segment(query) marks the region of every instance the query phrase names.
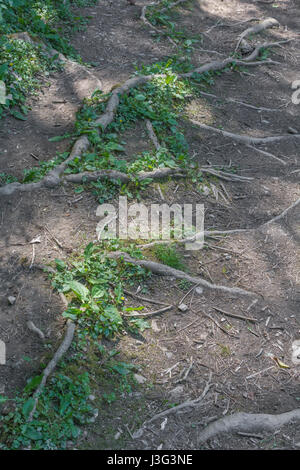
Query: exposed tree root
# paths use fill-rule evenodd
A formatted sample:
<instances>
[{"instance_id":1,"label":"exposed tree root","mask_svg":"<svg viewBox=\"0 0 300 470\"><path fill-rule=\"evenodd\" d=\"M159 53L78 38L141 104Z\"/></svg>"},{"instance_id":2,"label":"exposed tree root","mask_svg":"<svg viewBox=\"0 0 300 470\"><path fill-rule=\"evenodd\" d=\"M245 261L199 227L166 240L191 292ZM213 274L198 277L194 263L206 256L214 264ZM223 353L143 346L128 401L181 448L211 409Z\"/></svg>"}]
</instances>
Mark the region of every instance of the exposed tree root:
<instances>
[{"instance_id":1,"label":"exposed tree root","mask_svg":"<svg viewBox=\"0 0 300 470\"><path fill-rule=\"evenodd\" d=\"M156 6L159 5L160 2L153 2L149 4L144 6L143 6L140 18L143 23L148 26L159 34L166 36L169 41L173 46L177 47L177 44L163 31L162 31L156 27L148 20L146 16L146 12L148 7L156 5Z\"/></svg>"},{"instance_id":2,"label":"exposed tree root","mask_svg":"<svg viewBox=\"0 0 300 470\"><path fill-rule=\"evenodd\" d=\"M94 172L84 172L76 174L71 174L64 177L64 181L74 183L79 183L95 181L104 179L113 180L118 180L122 183L128 183L133 180L128 174L115 170L99 170ZM142 181L146 179L160 179L171 176L174 177L187 177L187 172L185 169L179 168L162 168L147 172L140 172L135 175L135 180ZM253 178L246 177L208 168L199 167L199 172L211 174L226 181L230 181L249 182L253 180Z\"/></svg>"},{"instance_id":3,"label":"exposed tree root","mask_svg":"<svg viewBox=\"0 0 300 470\"><path fill-rule=\"evenodd\" d=\"M222 231L218 230L204 231L203 234L204 238L213 238L217 236L231 235L231 234L247 232L252 232L257 231L283 218L294 208L300 203L300 198L293 203L293 204L288 207L281 213L277 216L265 222L257 227L252 228L236 229ZM146 244L140 245L139 244L139 248L144 249L159 244L167 244L171 242L168 240L157 240ZM174 240L174 242L182 244L183 243L188 243L193 242L197 240L197 238L200 234L199 233L184 239Z\"/></svg>"},{"instance_id":4,"label":"exposed tree root","mask_svg":"<svg viewBox=\"0 0 300 470\"><path fill-rule=\"evenodd\" d=\"M238 42L236 47L236 51L238 49L242 40L251 34L256 34L262 31L270 28L275 26L279 26L279 22L276 19L272 18L268 18L257 24L253 26L248 28L239 35Z\"/></svg>"},{"instance_id":5,"label":"exposed tree root","mask_svg":"<svg viewBox=\"0 0 300 470\"><path fill-rule=\"evenodd\" d=\"M276 415L266 414L252 414L241 412L220 419L210 424L202 431L198 437L198 444L202 444L213 437L221 433L252 432L256 432L267 431L271 432L276 430L282 426L289 423L293 420L297 422L300 421L300 409L296 409L288 412Z\"/></svg>"},{"instance_id":6,"label":"exposed tree root","mask_svg":"<svg viewBox=\"0 0 300 470\"><path fill-rule=\"evenodd\" d=\"M234 98L219 97L216 95L209 93L204 92L199 90L200 95L211 97L220 100L246 107L252 109L256 110L259 112L263 111L266 112L277 112L281 109L277 108L274 108L258 107L242 101L233 99Z\"/></svg>"},{"instance_id":7,"label":"exposed tree root","mask_svg":"<svg viewBox=\"0 0 300 470\"><path fill-rule=\"evenodd\" d=\"M40 329L36 327L32 321L28 321L27 324L28 329L34 332L35 333L43 340L45 339L45 335L44 334Z\"/></svg>"},{"instance_id":8,"label":"exposed tree root","mask_svg":"<svg viewBox=\"0 0 300 470\"><path fill-rule=\"evenodd\" d=\"M49 376L53 371L59 361L68 350L72 342L74 335L76 326L71 320L67 320L67 330L65 335L63 341L57 350L53 357L44 370L42 380L40 384L36 390L33 396L34 400L34 405L30 414L27 421L30 422L33 420L33 416L36 410L38 403L39 397L46 383ZM35 264L31 267L50 273L55 273L56 271L52 267L41 264ZM28 322L27 325L30 329L40 335L40 332L43 336L43 333L35 327L32 322ZM69 307L68 306L68 302L64 294L60 293L60 297L65 308Z\"/></svg>"},{"instance_id":9,"label":"exposed tree root","mask_svg":"<svg viewBox=\"0 0 300 470\"><path fill-rule=\"evenodd\" d=\"M265 137L255 137L236 134L212 127L205 124L201 123L192 120L193 123L206 130L221 134L225 137L229 137L235 140L249 145L254 144L266 144L276 142L287 139L294 138L300 138L300 134L290 134L273 136Z\"/></svg>"},{"instance_id":10,"label":"exposed tree root","mask_svg":"<svg viewBox=\"0 0 300 470\"><path fill-rule=\"evenodd\" d=\"M111 258L121 259L129 263L140 266L151 271L153 273L159 275L165 276L169 276L173 277L177 279L183 279L194 284L197 284L205 288L212 290L216 290L222 292L228 293L235 296L239 295L246 296L257 296L257 294L237 287L232 288L225 286L213 284L201 278L191 276L184 272L180 270L175 269L163 264L147 260L141 260L133 258L125 252L112 252L107 255Z\"/></svg>"},{"instance_id":11,"label":"exposed tree root","mask_svg":"<svg viewBox=\"0 0 300 470\"><path fill-rule=\"evenodd\" d=\"M197 121L191 120L191 122L204 129L212 132L217 133L249 146L252 144L265 144L277 142L288 139L295 138L300 138L300 134L290 134L273 136L265 137L255 137L236 134L206 125ZM251 147L263 154L274 158L284 165L288 164L287 163L274 155L256 148L255 147Z\"/></svg>"},{"instance_id":12,"label":"exposed tree root","mask_svg":"<svg viewBox=\"0 0 300 470\"><path fill-rule=\"evenodd\" d=\"M153 128L151 121L147 119L146 122L146 127L150 138L153 143L156 150L159 150L161 147L158 140Z\"/></svg>"},{"instance_id":13,"label":"exposed tree root","mask_svg":"<svg viewBox=\"0 0 300 470\"><path fill-rule=\"evenodd\" d=\"M67 325L67 330L64 339L62 343L59 347L54 356L47 366L44 370L42 380L40 384L36 390L33 397L34 399L34 405L32 410L28 418L28 422L31 422L37 407L39 397L43 389L50 374L52 373L58 362L67 351L71 344L74 336L75 330L75 324L70 320L68 320Z\"/></svg>"},{"instance_id":14,"label":"exposed tree root","mask_svg":"<svg viewBox=\"0 0 300 470\"><path fill-rule=\"evenodd\" d=\"M210 372L208 380L203 391L199 397L193 400L189 400L178 405L172 408L168 409L153 416L150 420L146 421L140 429L134 433L134 438L140 438L142 435L145 428L154 421L160 418L167 416L171 414L177 413L187 408L189 409L197 407L201 402L210 389L214 385L211 384L212 372Z\"/></svg>"},{"instance_id":15,"label":"exposed tree root","mask_svg":"<svg viewBox=\"0 0 300 470\"><path fill-rule=\"evenodd\" d=\"M53 188L59 186L62 182L62 176L70 161L77 157L80 158L85 151L89 148L90 144L87 135L81 135L75 142L68 158L62 163L49 172L45 177L38 182L26 184L18 183L10 183L0 188L0 196L8 196L12 194L16 191L29 191L46 188ZM143 75L130 78L119 87L113 90L111 96L108 101L104 112L93 124L99 128L101 132L105 131L106 127L112 122L119 105L119 96L127 92L133 88L146 83L158 76L154 74L152 75ZM275 63L272 61L265 61L249 62L250 56L243 60L239 60L229 57L221 61L214 61L197 68L192 72L178 75L179 78L187 78L192 76L196 73L199 74L208 71L213 71L222 69L230 64L245 65L258 65ZM251 60L257 58L262 48L266 47L266 44L256 46L255 50L251 55ZM268 46L277 45L280 43L269 43ZM299 135L289 135L289 137L296 137ZM73 175L68 175L69 178Z\"/></svg>"},{"instance_id":16,"label":"exposed tree root","mask_svg":"<svg viewBox=\"0 0 300 470\"><path fill-rule=\"evenodd\" d=\"M296 203L294 203L284 210L282 213L266 222L259 227L264 227L278 221L279 220L285 217L288 212L289 212L300 203L300 197L299 199L294 202Z\"/></svg>"},{"instance_id":17,"label":"exposed tree root","mask_svg":"<svg viewBox=\"0 0 300 470\"><path fill-rule=\"evenodd\" d=\"M283 160L273 154L270 153L258 148L251 145L247 145L247 147L254 150L259 153L263 155L274 159L280 162L281 164L286 165L287 163Z\"/></svg>"}]
</instances>

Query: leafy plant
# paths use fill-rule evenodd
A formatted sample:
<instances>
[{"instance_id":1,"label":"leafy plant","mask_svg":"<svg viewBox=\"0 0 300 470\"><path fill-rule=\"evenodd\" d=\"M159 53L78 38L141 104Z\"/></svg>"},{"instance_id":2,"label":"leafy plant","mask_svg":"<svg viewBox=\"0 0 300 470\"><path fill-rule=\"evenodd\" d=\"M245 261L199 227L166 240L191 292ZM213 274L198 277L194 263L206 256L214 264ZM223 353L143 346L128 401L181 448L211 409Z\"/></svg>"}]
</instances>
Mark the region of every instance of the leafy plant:
<instances>
[{"instance_id":1,"label":"leafy plant","mask_svg":"<svg viewBox=\"0 0 300 470\"><path fill-rule=\"evenodd\" d=\"M164 245L157 245L154 250L155 255L159 261L163 262L162 263L179 270L185 270L186 268L185 264L183 262L182 258L176 251L172 246Z\"/></svg>"}]
</instances>

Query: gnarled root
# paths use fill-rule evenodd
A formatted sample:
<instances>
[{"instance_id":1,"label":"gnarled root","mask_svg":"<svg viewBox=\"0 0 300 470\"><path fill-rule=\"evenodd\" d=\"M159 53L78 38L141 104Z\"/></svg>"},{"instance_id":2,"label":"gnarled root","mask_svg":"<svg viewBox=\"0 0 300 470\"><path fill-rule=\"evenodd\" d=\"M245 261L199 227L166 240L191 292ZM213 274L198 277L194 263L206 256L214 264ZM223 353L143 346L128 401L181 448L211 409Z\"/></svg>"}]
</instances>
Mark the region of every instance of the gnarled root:
<instances>
[{"instance_id":1,"label":"gnarled root","mask_svg":"<svg viewBox=\"0 0 300 470\"><path fill-rule=\"evenodd\" d=\"M180 270L175 269L163 264L147 260L142 260L133 258L125 252L112 252L108 254L108 257L113 258L122 259L126 262L134 264L142 267L149 270L153 273L158 275L167 276L171 276L177 279L182 279L192 283L200 285L208 289L228 293L234 296L242 295L243 296L258 296L254 293L237 287L232 288L226 286L213 284L199 277L191 276L184 272Z\"/></svg>"},{"instance_id":2,"label":"gnarled root","mask_svg":"<svg viewBox=\"0 0 300 470\"><path fill-rule=\"evenodd\" d=\"M241 412L220 419L210 424L202 431L198 437L198 444L202 444L213 437L221 433L246 432L273 431L290 422L293 420L300 421L300 409L295 409L295 410L277 415L265 414L252 414Z\"/></svg>"}]
</instances>

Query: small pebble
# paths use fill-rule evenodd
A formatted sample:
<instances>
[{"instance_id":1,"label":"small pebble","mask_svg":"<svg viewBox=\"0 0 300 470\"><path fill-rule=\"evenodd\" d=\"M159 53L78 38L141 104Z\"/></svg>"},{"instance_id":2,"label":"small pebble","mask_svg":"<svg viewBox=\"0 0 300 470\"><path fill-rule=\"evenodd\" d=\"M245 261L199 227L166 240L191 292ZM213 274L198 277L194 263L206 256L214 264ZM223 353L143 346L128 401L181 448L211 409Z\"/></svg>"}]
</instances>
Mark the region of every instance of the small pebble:
<instances>
[{"instance_id":1,"label":"small pebble","mask_svg":"<svg viewBox=\"0 0 300 470\"><path fill-rule=\"evenodd\" d=\"M16 301L16 297L12 296L9 296L8 298L8 302L10 305L14 305Z\"/></svg>"},{"instance_id":2,"label":"small pebble","mask_svg":"<svg viewBox=\"0 0 300 470\"><path fill-rule=\"evenodd\" d=\"M182 303L182 305L181 303L178 307L178 311L179 310L183 312L186 312L188 310L188 306L187 305Z\"/></svg>"}]
</instances>

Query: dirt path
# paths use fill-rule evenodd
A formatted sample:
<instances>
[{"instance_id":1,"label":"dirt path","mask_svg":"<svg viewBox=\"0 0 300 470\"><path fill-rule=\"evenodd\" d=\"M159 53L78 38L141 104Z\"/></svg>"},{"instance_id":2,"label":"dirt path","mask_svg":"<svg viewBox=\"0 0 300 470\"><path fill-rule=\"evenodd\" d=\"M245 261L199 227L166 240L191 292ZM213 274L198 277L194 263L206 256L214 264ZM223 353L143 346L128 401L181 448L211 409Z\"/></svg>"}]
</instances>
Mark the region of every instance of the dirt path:
<instances>
[{"instance_id":1,"label":"dirt path","mask_svg":"<svg viewBox=\"0 0 300 470\"><path fill-rule=\"evenodd\" d=\"M207 423L239 411L258 413L282 413L300 406L299 366L291 362L292 342L300 338L299 304L300 300L299 269L300 212L298 205L287 217L263 230L235 234L225 239L210 241L206 249L194 252L179 250L190 273L203 276L208 282L240 287L259 294L259 301L200 290L191 292L184 301L188 308L183 314L176 306L187 292L174 278L154 276L142 286L151 298L175 306L170 310L150 320L151 327L138 338L125 335L114 344L124 361L133 363L146 382L137 389L121 390L117 399L104 409L99 409L99 416L86 430L78 446L82 448L107 449L199 449L198 434ZM195 65L228 56L234 49L238 35L251 24L251 18L275 17L282 26L264 32L259 36L263 41L294 40L271 51L270 57L281 65L252 67L236 72L228 70L218 76L207 93L216 94L189 99L180 121L195 162L204 165L234 166L239 174L254 178L250 183L224 182L226 200L198 190L193 184L173 180L161 185L165 203L203 203L205 207L205 229L221 230L256 227L279 214L299 198L299 140L291 139L257 147L283 160L286 164L235 141L200 128L191 120L233 133L257 137L287 134L292 127L300 133L299 106L291 102L291 84L299 78L300 57L298 51L300 25L297 2L288 0L269 4L263 2L231 0L225 2L196 0L177 10L176 23L190 34L202 33L203 43L195 46L191 61ZM7 343L7 366L0 368L0 393L8 394L24 385L45 355L43 346L25 325L29 318L57 344L62 336L62 322L57 318L60 302L42 273L27 270L33 255L32 239L39 236L41 243L35 244L35 262L45 263L79 253L88 242L95 240L98 202L90 192L84 192L78 197L70 185L31 193L18 193L0 200L0 219L1 255L0 338ZM125 80L134 72L134 65L150 64L174 53L173 45L165 38L158 43L149 29L140 20L141 7L147 3L139 0L132 7L124 0L100 1L88 12L92 17L87 30L74 36L71 42L85 61L98 63L92 72L102 81L104 93ZM0 132L0 170L20 177L22 170L38 164L31 154L45 161L68 149L69 141L49 142L48 138L72 131L76 111L91 86L83 77L70 76L67 70L51 76L39 97L30 100L32 108L26 123L10 119L5 119ZM300 444L300 427L292 423L277 433L262 433L258 436L218 435L200 447L216 449L297 448ZM124 132L125 158L130 159L133 154L153 148L143 122ZM154 420L144 431L133 435L143 423L161 411L201 395L210 377L211 386L198 406ZM113 384L96 377L94 394L97 399L112 392ZM162 203L161 192L153 185L143 193L143 203ZM231 317L227 313L256 318L254 323ZM138 307L142 303L127 296L125 305ZM14 305L9 305L7 299L10 295L16 298ZM273 109L264 111L237 103L242 102L254 107ZM274 357L290 367L279 367ZM154 305L143 302L150 312Z\"/></svg>"}]
</instances>

